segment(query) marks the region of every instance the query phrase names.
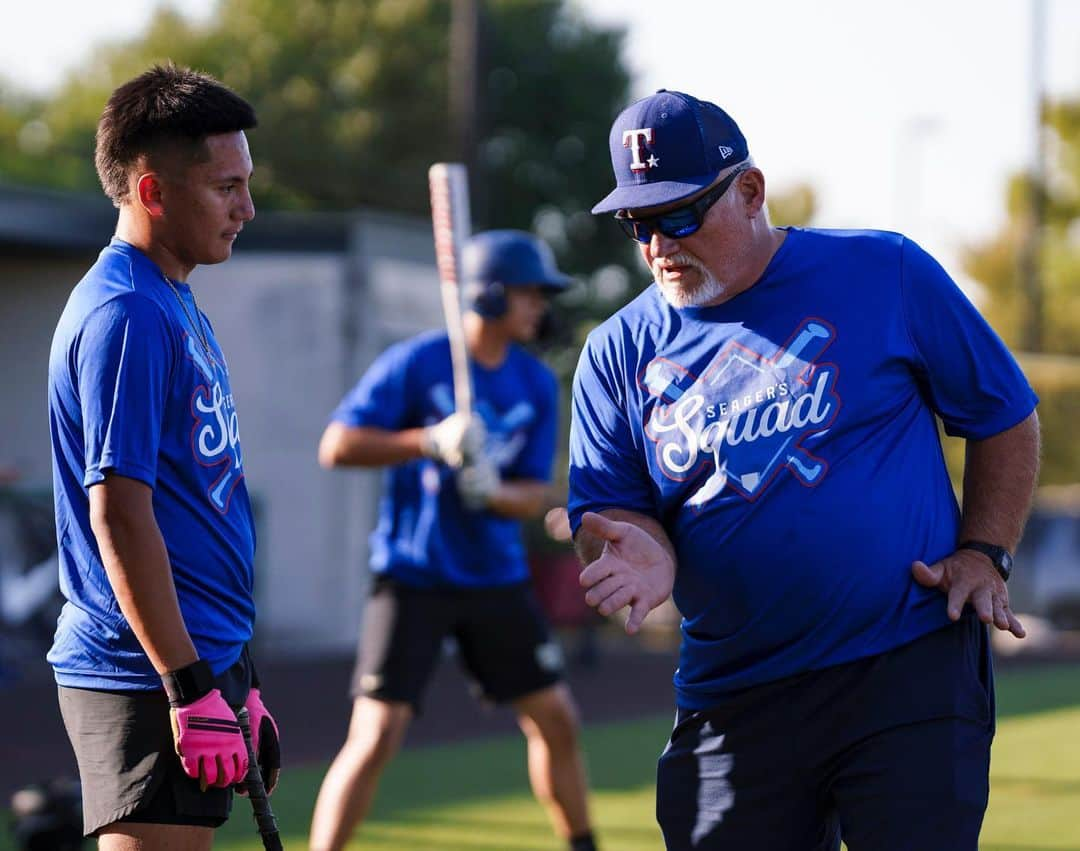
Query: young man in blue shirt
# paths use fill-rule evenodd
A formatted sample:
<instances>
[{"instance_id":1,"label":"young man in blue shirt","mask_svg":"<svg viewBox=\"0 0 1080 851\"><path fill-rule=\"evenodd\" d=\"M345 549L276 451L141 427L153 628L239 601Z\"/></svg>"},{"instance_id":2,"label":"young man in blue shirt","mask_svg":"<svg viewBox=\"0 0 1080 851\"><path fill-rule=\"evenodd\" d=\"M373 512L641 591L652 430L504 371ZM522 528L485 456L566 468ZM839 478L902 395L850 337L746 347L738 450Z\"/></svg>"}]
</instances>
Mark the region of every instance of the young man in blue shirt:
<instances>
[{"instance_id":1,"label":"young man in blue shirt","mask_svg":"<svg viewBox=\"0 0 1080 851\"><path fill-rule=\"evenodd\" d=\"M594 850L587 810L585 774L578 746L576 711L561 675L561 657L530 589L519 521L539 514L545 507L557 432L557 384L553 372L517 344L534 340L547 307L546 296L566 286L546 245L521 231L489 231L470 238L462 252L462 280L468 309L464 321L475 398L474 413L455 412L449 341L445 332L430 332L398 344L381 355L335 411L318 449L324 467L387 466L378 524L370 539L374 589L365 609L353 686L354 710L346 743L331 766L320 791L313 817L310 846L315 851L340 850L367 812L382 770L396 752L438 661L444 638L454 636L465 668L485 698L512 705L527 741L529 774L535 794L547 808L557 833L576 851Z\"/></svg>"},{"instance_id":2,"label":"young man in blue shirt","mask_svg":"<svg viewBox=\"0 0 1080 851\"><path fill-rule=\"evenodd\" d=\"M1005 582L1031 499L1038 466L1037 400L1009 352L940 266L899 233L772 228L765 205L765 183L735 122L719 106L663 89L623 110L612 127L610 149L618 187L592 211L614 213L652 273L654 284L592 332L578 364L573 399L569 513L590 603L606 616L629 604L628 632L671 593L683 616L675 727L658 767L657 814L669 849L837 849L842 837L852 851L975 851L986 802L994 710L986 623L1021 636L1024 630L1010 610ZM963 509L954 501L935 420L968 441Z\"/></svg>"},{"instance_id":3,"label":"young man in blue shirt","mask_svg":"<svg viewBox=\"0 0 1080 851\"><path fill-rule=\"evenodd\" d=\"M104 190L119 210L116 235L72 293L56 327L49 362L49 406L61 588L66 598L49 657L58 684L60 708L80 769L85 831L104 849L169 848L210 849L214 831L229 815L232 785L242 781L249 761L234 709L247 706L266 786L274 787L279 767L276 726L264 707L246 642L252 637L254 532L228 366L208 318L200 312L186 280L197 265L224 262L254 209L248 187L253 165L244 131L256 125L255 113L243 99L207 75L169 65L152 69L115 90L104 109L97 131L96 164Z\"/></svg>"}]
</instances>

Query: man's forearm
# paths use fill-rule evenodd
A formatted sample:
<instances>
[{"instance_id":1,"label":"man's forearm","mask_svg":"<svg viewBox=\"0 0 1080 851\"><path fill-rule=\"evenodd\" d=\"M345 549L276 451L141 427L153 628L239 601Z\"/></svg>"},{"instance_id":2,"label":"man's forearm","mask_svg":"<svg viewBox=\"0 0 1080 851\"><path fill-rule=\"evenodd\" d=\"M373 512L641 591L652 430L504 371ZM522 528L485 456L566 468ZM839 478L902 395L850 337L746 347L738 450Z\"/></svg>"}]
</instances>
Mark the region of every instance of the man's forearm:
<instances>
[{"instance_id":1,"label":"man's forearm","mask_svg":"<svg viewBox=\"0 0 1080 851\"><path fill-rule=\"evenodd\" d=\"M492 512L508 518L525 519L536 517L550 505L550 489L546 482L531 480L503 480L488 502L488 507Z\"/></svg>"},{"instance_id":2,"label":"man's forearm","mask_svg":"<svg viewBox=\"0 0 1080 851\"><path fill-rule=\"evenodd\" d=\"M143 512L130 513L100 505L92 513L92 526L106 572L121 611L158 674L186 667L198 658L180 610L167 551L159 529L151 512L148 518ZM102 486L94 486L92 493Z\"/></svg>"},{"instance_id":3,"label":"man's forearm","mask_svg":"<svg viewBox=\"0 0 1080 851\"><path fill-rule=\"evenodd\" d=\"M352 427L339 423L332 423L325 431L319 445L318 455L319 463L326 468L342 466L364 466L373 467L399 464L422 457L423 428L417 428L398 431L369 427Z\"/></svg>"},{"instance_id":4,"label":"man's forearm","mask_svg":"<svg viewBox=\"0 0 1080 851\"><path fill-rule=\"evenodd\" d=\"M1038 417L1034 412L1027 419L1004 432L981 441L968 441L966 449L961 540L972 539L984 541L1014 550L1019 541L1031 504L1038 474L1040 447Z\"/></svg>"},{"instance_id":5,"label":"man's forearm","mask_svg":"<svg viewBox=\"0 0 1080 851\"><path fill-rule=\"evenodd\" d=\"M639 527L653 538L670 556L673 564L677 563L675 551L669 537L659 521L648 515L621 509L606 509L597 513L612 520L631 523ZM588 565L599 557L603 549L604 542L580 528L574 538L574 546L583 565Z\"/></svg>"}]
</instances>

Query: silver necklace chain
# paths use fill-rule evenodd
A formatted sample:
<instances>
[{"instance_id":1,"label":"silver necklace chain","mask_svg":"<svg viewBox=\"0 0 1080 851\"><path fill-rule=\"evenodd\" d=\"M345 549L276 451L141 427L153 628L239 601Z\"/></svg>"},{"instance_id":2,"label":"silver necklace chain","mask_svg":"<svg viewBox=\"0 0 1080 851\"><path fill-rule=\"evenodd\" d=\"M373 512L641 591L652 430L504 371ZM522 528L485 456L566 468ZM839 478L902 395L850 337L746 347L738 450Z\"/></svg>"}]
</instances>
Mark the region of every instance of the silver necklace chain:
<instances>
[{"instance_id":1,"label":"silver necklace chain","mask_svg":"<svg viewBox=\"0 0 1080 851\"><path fill-rule=\"evenodd\" d=\"M165 274L163 277L183 311L185 317L191 328L195 331L205 353L210 363L217 363L209 345L207 336L193 291L192 293L192 301L195 311L195 319L192 318L187 306L175 284Z\"/></svg>"}]
</instances>

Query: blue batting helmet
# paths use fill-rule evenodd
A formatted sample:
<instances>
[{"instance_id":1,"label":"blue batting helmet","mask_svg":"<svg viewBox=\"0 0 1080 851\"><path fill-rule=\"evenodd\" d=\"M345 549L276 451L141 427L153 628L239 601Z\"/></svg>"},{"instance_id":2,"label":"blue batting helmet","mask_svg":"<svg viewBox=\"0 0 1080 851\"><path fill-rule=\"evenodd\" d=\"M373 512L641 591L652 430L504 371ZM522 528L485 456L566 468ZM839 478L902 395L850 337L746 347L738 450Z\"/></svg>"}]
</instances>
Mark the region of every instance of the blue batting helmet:
<instances>
[{"instance_id":1,"label":"blue batting helmet","mask_svg":"<svg viewBox=\"0 0 1080 851\"><path fill-rule=\"evenodd\" d=\"M463 246L461 257L461 278L466 307L487 318L498 318L505 314L507 307L505 288L516 286L538 286L552 293L561 291L567 287L570 279L558 270L553 254L544 242L525 231L513 230L493 230L475 234Z\"/></svg>"}]
</instances>

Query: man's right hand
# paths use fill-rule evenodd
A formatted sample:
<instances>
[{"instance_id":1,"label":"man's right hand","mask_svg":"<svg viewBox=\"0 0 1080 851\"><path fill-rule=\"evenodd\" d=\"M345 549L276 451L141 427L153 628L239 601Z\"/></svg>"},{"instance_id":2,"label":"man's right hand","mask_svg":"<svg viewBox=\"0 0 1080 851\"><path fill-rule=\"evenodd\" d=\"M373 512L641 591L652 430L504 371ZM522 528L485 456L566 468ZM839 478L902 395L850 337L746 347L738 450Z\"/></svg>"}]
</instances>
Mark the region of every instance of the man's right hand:
<instances>
[{"instance_id":1,"label":"man's right hand","mask_svg":"<svg viewBox=\"0 0 1080 851\"><path fill-rule=\"evenodd\" d=\"M444 463L453 468L458 469L479 459L483 454L486 441L486 430L482 419L478 416L460 412L455 412L438 423L425 428L421 448L424 455Z\"/></svg>"},{"instance_id":2,"label":"man's right hand","mask_svg":"<svg viewBox=\"0 0 1080 851\"><path fill-rule=\"evenodd\" d=\"M248 766L246 747L235 715L218 690L214 690L188 706L170 708L175 748L186 774L200 781L200 785L204 790L209 786L227 787L242 781L246 775Z\"/></svg>"},{"instance_id":3,"label":"man's right hand","mask_svg":"<svg viewBox=\"0 0 1080 851\"><path fill-rule=\"evenodd\" d=\"M199 660L185 668L165 674L162 678L169 700L175 750L187 775L198 780L203 791L209 786L227 787L243 781L248 769L247 749L236 716L213 683L209 667L205 661Z\"/></svg>"},{"instance_id":4,"label":"man's right hand","mask_svg":"<svg viewBox=\"0 0 1080 851\"><path fill-rule=\"evenodd\" d=\"M632 606L625 627L629 635L637 632L648 613L666 600L672 591L675 574L675 565L671 555L647 532L632 523L613 520L596 513L588 512L582 516L580 529L604 542L600 556L582 570L579 582L587 590L585 601L603 616L610 615L627 605Z\"/></svg>"}]
</instances>

